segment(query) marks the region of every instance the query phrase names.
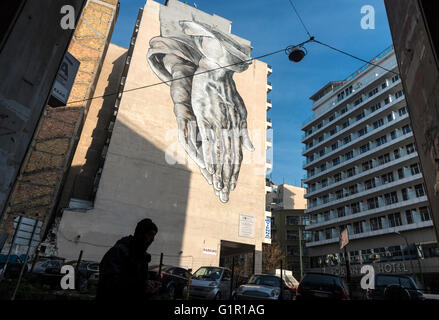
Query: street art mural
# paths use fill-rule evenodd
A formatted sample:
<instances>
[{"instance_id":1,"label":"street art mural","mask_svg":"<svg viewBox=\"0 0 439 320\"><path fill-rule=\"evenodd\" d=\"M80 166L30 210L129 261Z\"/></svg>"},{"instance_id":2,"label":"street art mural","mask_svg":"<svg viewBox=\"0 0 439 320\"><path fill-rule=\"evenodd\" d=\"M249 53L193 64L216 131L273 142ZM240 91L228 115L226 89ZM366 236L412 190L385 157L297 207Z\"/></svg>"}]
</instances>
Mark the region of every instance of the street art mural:
<instances>
[{"instance_id":1,"label":"street art mural","mask_svg":"<svg viewBox=\"0 0 439 320\"><path fill-rule=\"evenodd\" d=\"M236 187L243 157L242 148L254 151L247 127L247 111L243 100L237 90L233 77L235 72L244 72L251 64L250 47L240 43L229 35L203 23L194 20L167 20L161 15L161 36L152 38L147 56L148 63L157 76L170 86L170 92L174 105L174 111L178 128L178 139L188 156L197 164L208 183L212 185L215 193L224 204L229 201L229 193Z\"/></svg>"}]
</instances>

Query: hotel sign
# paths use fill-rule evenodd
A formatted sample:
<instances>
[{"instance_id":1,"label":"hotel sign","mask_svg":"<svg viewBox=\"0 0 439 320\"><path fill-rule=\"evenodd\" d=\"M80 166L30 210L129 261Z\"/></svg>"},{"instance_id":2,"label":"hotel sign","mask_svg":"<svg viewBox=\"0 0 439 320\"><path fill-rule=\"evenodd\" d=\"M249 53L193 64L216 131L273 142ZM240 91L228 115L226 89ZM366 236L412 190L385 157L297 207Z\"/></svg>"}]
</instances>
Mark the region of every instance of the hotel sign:
<instances>
[{"instance_id":1,"label":"hotel sign","mask_svg":"<svg viewBox=\"0 0 439 320\"><path fill-rule=\"evenodd\" d=\"M375 263L369 264L373 266L376 273L387 273L400 274L409 272L405 263L406 262L390 262L386 263ZM345 276L346 269L345 266L338 267L320 268L322 272L341 276ZM363 265L354 265L350 264L350 271L352 276L360 276L362 275L360 271Z\"/></svg>"}]
</instances>

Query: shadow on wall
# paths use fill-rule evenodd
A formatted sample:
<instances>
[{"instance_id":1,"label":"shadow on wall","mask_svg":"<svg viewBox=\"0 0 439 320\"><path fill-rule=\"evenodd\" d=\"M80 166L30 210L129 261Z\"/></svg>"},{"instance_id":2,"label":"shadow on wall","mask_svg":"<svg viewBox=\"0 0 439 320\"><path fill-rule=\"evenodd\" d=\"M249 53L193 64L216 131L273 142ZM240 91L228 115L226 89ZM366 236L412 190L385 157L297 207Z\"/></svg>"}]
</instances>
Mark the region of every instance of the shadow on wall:
<instances>
[{"instance_id":1,"label":"shadow on wall","mask_svg":"<svg viewBox=\"0 0 439 320\"><path fill-rule=\"evenodd\" d=\"M81 166L72 166L69 171L68 177L65 184L58 207L58 214L64 208L68 207L70 199L72 198L90 201L94 200L96 190L95 181L99 168L102 168L105 159L103 153L107 140L111 134L108 130L110 123L113 118L114 106L118 95L111 95L118 91L122 73L126 60L127 53L124 53L112 62L113 67L110 74L106 80L108 85L103 92L98 92L98 87L95 94L105 96L104 98L95 100L91 103L89 114L92 114L92 109L98 109L97 118L93 132L87 133L88 128L85 126L82 131L82 136L91 137L91 141L84 157L85 163ZM88 143L81 140L78 145L77 153L81 153L81 143ZM94 119L87 119L92 121Z\"/></svg>"},{"instance_id":2,"label":"shadow on wall","mask_svg":"<svg viewBox=\"0 0 439 320\"><path fill-rule=\"evenodd\" d=\"M181 255L191 171L185 166L180 164L170 165L165 161L165 152L154 145L137 133L136 124L128 124L119 118L111 142L93 209L83 212L73 211L68 209L64 210L57 236L58 255L70 259L77 259L81 249L85 260L100 261L105 253L116 241L125 236L133 234L137 222L144 218L150 218L157 224L159 231L154 242L148 251L152 254L151 264L158 263L161 251L165 254L163 263L171 265L179 265L192 268L192 257L185 257Z\"/></svg>"}]
</instances>

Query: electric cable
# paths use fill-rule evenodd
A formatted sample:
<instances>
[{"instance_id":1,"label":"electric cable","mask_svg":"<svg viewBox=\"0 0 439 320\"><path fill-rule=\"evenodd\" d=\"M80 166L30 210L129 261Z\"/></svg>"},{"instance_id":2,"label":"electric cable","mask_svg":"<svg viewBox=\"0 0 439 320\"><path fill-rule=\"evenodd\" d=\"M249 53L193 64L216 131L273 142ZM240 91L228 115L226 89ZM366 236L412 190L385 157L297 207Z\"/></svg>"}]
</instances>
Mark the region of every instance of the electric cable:
<instances>
[{"instance_id":1,"label":"electric cable","mask_svg":"<svg viewBox=\"0 0 439 320\"><path fill-rule=\"evenodd\" d=\"M310 38L312 37L305 25L303 21L295 7L292 1L293 0L289 0L290 3L296 14L303 26L306 32Z\"/></svg>"}]
</instances>

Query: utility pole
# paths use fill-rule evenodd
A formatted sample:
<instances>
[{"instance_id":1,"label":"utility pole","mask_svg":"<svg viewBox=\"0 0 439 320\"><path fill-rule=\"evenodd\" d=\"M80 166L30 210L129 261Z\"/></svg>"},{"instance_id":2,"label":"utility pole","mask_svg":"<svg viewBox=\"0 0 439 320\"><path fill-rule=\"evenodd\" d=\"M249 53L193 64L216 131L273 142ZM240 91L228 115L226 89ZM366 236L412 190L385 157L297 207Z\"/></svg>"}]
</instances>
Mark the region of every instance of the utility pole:
<instances>
[{"instance_id":1,"label":"utility pole","mask_svg":"<svg viewBox=\"0 0 439 320\"><path fill-rule=\"evenodd\" d=\"M299 250L300 268L300 282L303 278L303 262L302 241L302 230L299 226Z\"/></svg>"}]
</instances>

